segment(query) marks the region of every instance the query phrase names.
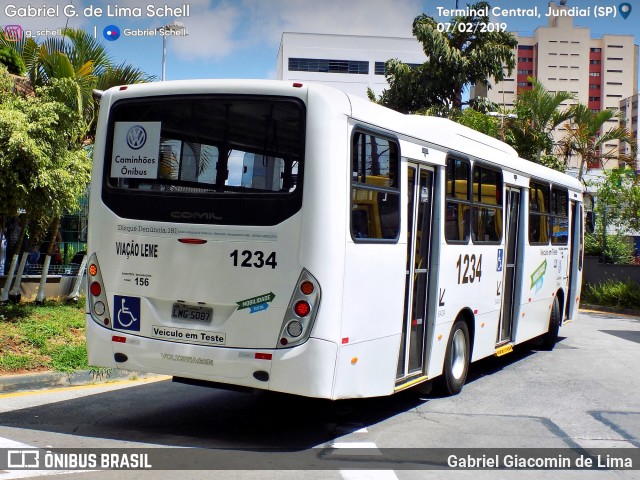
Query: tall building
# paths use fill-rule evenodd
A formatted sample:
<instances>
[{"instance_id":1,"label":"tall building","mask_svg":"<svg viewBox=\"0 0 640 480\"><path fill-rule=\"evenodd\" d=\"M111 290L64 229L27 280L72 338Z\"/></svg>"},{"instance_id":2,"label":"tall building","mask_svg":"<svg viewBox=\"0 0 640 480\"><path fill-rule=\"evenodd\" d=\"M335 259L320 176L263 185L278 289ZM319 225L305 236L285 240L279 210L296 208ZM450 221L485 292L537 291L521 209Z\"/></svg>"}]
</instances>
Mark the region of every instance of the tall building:
<instances>
[{"instance_id":1,"label":"tall building","mask_svg":"<svg viewBox=\"0 0 640 480\"><path fill-rule=\"evenodd\" d=\"M322 34L285 32L282 36L278 54L276 78L284 80L321 83L366 98L368 86L378 95L388 87L384 74L384 65L387 60L396 58L410 65L418 65L427 61L422 46L415 38Z\"/></svg>"},{"instance_id":2,"label":"tall building","mask_svg":"<svg viewBox=\"0 0 640 480\"><path fill-rule=\"evenodd\" d=\"M637 145L640 145L640 138L638 116L638 109L640 101L640 94L636 93L634 95L621 101L619 107L623 117L624 126L632 133ZM630 158L631 164L630 166L635 169L636 173L640 175L640 150L636 149L635 158ZM626 155L631 156L633 153L630 145L625 143L623 147L622 153Z\"/></svg>"},{"instance_id":3,"label":"tall building","mask_svg":"<svg viewBox=\"0 0 640 480\"><path fill-rule=\"evenodd\" d=\"M594 111L609 109L617 110L621 101L637 92L638 76L638 46L634 44L634 36L609 34L593 37L588 28L574 26L568 7L550 2L549 7L551 13L547 27L538 27L532 36L514 35L518 42L516 54L517 65L512 74L502 82L495 83L491 89L484 86L475 86L471 92L471 98L484 96L506 109L513 108L516 97L520 92L531 89L528 76L540 80L549 92L566 91L574 94L578 102L588 105ZM610 120L611 126L616 127L619 120ZM604 147L618 147L613 143ZM562 137L562 128L556 135ZM591 169L600 165L589 165Z\"/></svg>"}]
</instances>

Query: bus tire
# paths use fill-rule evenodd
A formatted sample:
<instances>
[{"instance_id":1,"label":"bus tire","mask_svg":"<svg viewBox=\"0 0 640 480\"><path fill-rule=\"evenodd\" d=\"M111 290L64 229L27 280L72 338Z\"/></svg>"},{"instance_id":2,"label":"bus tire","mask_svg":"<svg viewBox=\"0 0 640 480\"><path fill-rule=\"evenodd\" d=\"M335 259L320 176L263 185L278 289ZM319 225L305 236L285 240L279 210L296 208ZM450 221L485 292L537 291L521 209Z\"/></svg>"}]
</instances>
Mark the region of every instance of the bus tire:
<instances>
[{"instance_id":1,"label":"bus tire","mask_svg":"<svg viewBox=\"0 0 640 480\"><path fill-rule=\"evenodd\" d=\"M542 337L541 349L549 351L553 350L558 338L561 321L561 314L559 301L557 296L555 295L550 314L548 331Z\"/></svg>"},{"instance_id":2,"label":"bus tire","mask_svg":"<svg viewBox=\"0 0 640 480\"><path fill-rule=\"evenodd\" d=\"M446 395L457 395L462 389L466 380L469 368L471 351L469 330L465 321L458 319L453 325L446 349L443 373L440 379L440 391Z\"/></svg>"}]
</instances>

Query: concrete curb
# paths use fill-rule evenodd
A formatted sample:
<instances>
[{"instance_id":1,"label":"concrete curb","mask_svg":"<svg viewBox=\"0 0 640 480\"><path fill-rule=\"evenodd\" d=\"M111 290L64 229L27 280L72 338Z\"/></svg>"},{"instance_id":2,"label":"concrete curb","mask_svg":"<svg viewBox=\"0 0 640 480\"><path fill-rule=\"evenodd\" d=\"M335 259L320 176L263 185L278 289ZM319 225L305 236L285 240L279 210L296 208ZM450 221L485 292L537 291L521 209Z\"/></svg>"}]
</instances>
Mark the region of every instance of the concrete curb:
<instances>
[{"instance_id":1,"label":"concrete curb","mask_svg":"<svg viewBox=\"0 0 640 480\"><path fill-rule=\"evenodd\" d=\"M99 371L83 370L69 373L59 372L48 372L0 376L0 395L10 393L22 391L66 387L101 383L105 383L110 381L131 379L135 378L142 379L158 377L162 376L123 370L113 370Z\"/></svg>"},{"instance_id":2,"label":"concrete curb","mask_svg":"<svg viewBox=\"0 0 640 480\"><path fill-rule=\"evenodd\" d=\"M597 305L587 304L581 303L579 310L590 310L617 315L635 316L640 317L640 310L630 309L618 309L613 307L609 307Z\"/></svg>"}]
</instances>

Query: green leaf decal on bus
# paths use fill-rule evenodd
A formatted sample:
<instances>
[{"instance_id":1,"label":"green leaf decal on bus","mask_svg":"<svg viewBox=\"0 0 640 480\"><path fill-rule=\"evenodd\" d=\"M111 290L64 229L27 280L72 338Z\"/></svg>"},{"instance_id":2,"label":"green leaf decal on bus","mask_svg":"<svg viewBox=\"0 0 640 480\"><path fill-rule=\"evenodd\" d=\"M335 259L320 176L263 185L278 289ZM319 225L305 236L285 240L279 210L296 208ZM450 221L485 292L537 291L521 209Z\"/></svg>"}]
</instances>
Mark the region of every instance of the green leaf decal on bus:
<instances>
[{"instance_id":1,"label":"green leaf decal on bus","mask_svg":"<svg viewBox=\"0 0 640 480\"><path fill-rule=\"evenodd\" d=\"M531 280L531 284L530 289L533 289L539 282L542 283L543 277L546 272L547 262L546 258L536 269L530 276Z\"/></svg>"},{"instance_id":2,"label":"green leaf decal on bus","mask_svg":"<svg viewBox=\"0 0 640 480\"><path fill-rule=\"evenodd\" d=\"M259 305L266 304L272 302L276 295L272 292L269 293L261 295L244 300L236 302L238 306L238 310L254 307Z\"/></svg>"}]
</instances>

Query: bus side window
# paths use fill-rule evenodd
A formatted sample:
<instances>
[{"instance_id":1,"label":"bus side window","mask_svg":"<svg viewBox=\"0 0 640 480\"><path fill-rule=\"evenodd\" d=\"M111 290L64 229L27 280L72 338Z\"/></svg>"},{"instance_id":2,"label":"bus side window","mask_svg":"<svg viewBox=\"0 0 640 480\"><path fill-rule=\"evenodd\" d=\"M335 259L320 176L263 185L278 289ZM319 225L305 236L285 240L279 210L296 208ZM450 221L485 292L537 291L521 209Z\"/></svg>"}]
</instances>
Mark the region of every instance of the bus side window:
<instances>
[{"instance_id":1,"label":"bus side window","mask_svg":"<svg viewBox=\"0 0 640 480\"><path fill-rule=\"evenodd\" d=\"M447 200L446 204L445 225L445 238L447 242L462 242L467 243L470 236L471 206L469 189L470 181L470 165L468 161L454 158L448 158L446 168L446 194Z\"/></svg>"},{"instance_id":2,"label":"bus side window","mask_svg":"<svg viewBox=\"0 0 640 480\"><path fill-rule=\"evenodd\" d=\"M385 240L389 243L397 242L400 230L399 152L399 147L396 141L377 135L356 131L353 136L352 143L351 201L351 233L353 239Z\"/></svg>"},{"instance_id":3,"label":"bus side window","mask_svg":"<svg viewBox=\"0 0 640 480\"><path fill-rule=\"evenodd\" d=\"M369 238L368 228L368 224L367 211L359 209L353 209L352 212L352 226L353 236L356 238Z\"/></svg>"},{"instance_id":4,"label":"bus side window","mask_svg":"<svg viewBox=\"0 0 640 480\"><path fill-rule=\"evenodd\" d=\"M529 194L530 198L529 205L529 240L530 244L544 245L549 243L549 215L550 193L549 185L535 182L531 182Z\"/></svg>"}]
</instances>

